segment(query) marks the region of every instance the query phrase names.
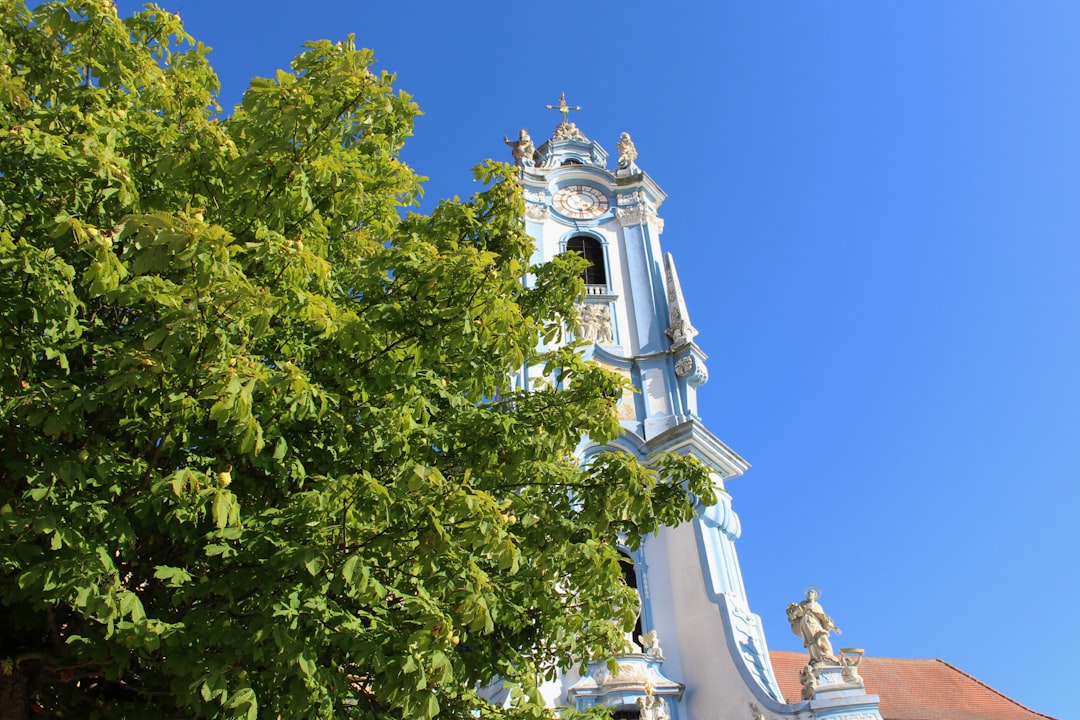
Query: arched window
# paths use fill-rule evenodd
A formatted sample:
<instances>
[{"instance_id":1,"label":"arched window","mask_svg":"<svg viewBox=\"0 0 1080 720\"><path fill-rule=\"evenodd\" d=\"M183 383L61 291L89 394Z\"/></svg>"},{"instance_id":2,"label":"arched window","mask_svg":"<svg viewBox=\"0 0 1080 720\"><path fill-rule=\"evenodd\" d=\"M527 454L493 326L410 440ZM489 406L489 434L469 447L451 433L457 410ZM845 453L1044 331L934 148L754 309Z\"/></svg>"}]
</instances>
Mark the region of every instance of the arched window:
<instances>
[{"instance_id":1,"label":"arched window","mask_svg":"<svg viewBox=\"0 0 1080 720\"><path fill-rule=\"evenodd\" d=\"M640 709L620 709L613 711L612 716L613 720L640 720Z\"/></svg>"},{"instance_id":2,"label":"arched window","mask_svg":"<svg viewBox=\"0 0 1080 720\"><path fill-rule=\"evenodd\" d=\"M601 287L606 291L607 283L604 253L600 242L590 236L576 236L569 239L567 243L567 250L577 252L588 261L589 265L582 274L582 278L587 286Z\"/></svg>"},{"instance_id":3,"label":"arched window","mask_svg":"<svg viewBox=\"0 0 1080 720\"><path fill-rule=\"evenodd\" d=\"M641 608L641 598L637 574L634 562L631 558L620 552L620 564L623 575L623 579L627 586L635 590L638 596L639 608L632 638L635 643L638 637L644 634L642 623Z\"/></svg>"},{"instance_id":4,"label":"arched window","mask_svg":"<svg viewBox=\"0 0 1080 720\"><path fill-rule=\"evenodd\" d=\"M570 158L565 160L561 163L562 166L577 165L583 165L582 161L578 159L574 158Z\"/></svg>"}]
</instances>

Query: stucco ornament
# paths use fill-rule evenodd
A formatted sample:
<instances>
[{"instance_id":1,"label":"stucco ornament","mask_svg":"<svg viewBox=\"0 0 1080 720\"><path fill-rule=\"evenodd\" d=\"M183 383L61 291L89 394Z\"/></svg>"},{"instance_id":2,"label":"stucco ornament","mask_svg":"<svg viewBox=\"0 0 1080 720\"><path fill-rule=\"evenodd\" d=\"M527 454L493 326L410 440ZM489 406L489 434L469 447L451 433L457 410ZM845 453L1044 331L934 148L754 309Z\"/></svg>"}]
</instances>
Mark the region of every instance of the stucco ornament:
<instances>
[{"instance_id":1,"label":"stucco ornament","mask_svg":"<svg viewBox=\"0 0 1080 720\"><path fill-rule=\"evenodd\" d=\"M678 377L684 377L692 371L694 367L694 361L692 357L688 355L680 358L675 365L675 371Z\"/></svg>"},{"instance_id":2,"label":"stucco ornament","mask_svg":"<svg viewBox=\"0 0 1080 720\"><path fill-rule=\"evenodd\" d=\"M616 216L622 226L639 225L647 224L653 227L659 233L663 233L664 221L657 214L655 209L647 202L642 202L637 204L623 207L616 207Z\"/></svg>"},{"instance_id":3,"label":"stucco ornament","mask_svg":"<svg viewBox=\"0 0 1080 720\"><path fill-rule=\"evenodd\" d=\"M638 641L645 655L652 660L663 661L664 658L658 634L656 630L652 630L647 633L638 636Z\"/></svg>"},{"instance_id":4,"label":"stucco ornament","mask_svg":"<svg viewBox=\"0 0 1080 720\"><path fill-rule=\"evenodd\" d=\"M804 646L809 652L811 665L827 663L832 664L839 664L838 658L834 655L829 638L830 632L841 633L817 601L820 593L816 587L810 586L806 592L806 599L797 603L790 603L787 607L787 616L793 633L801 637Z\"/></svg>"},{"instance_id":5,"label":"stucco ornament","mask_svg":"<svg viewBox=\"0 0 1080 720\"><path fill-rule=\"evenodd\" d=\"M529 220L542 221L546 219L549 214L547 206L528 203L527 202L525 212L525 218Z\"/></svg>"},{"instance_id":6,"label":"stucco ornament","mask_svg":"<svg viewBox=\"0 0 1080 720\"><path fill-rule=\"evenodd\" d=\"M535 164L536 149L526 128L522 128L519 132L519 136L516 141L512 141L508 137L504 136L504 143L511 148L514 164L519 167L533 167Z\"/></svg>"},{"instance_id":7,"label":"stucco ornament","mask_svg":"<svg viewBox=\"0 0 1080 720\"><path fill-rule=\"evenodd\" d=\"M584 135L577 127L575 123L569 122L562 122L557 127L553 134L552 139L556 141L567 140L573 140L587 142L588 140Z\"/></svg>"},{"instance_id":8,"label":"stucco ornament","mask_svg":"<svg viewBox=\"0 0 1080 720\"><path fill-rule=\"evenodd\" d=\"M635 161L638 155L636 148L628 132L622 132L617 147L619 153L618 164L618 169L628 169L635 166Z\"/></svg>"},{"instance_id":9,"label":"stucco ornament","mask_svg":"<svg viewBox=\"0 0 1080 720\"><path fill-rule=\"evenodd\" d=\"M590 340L602 344L613 344L610 309L607 305L591 304L578 304L577 308L581 329L581 339Z\"/></svg>"}]
</instances>

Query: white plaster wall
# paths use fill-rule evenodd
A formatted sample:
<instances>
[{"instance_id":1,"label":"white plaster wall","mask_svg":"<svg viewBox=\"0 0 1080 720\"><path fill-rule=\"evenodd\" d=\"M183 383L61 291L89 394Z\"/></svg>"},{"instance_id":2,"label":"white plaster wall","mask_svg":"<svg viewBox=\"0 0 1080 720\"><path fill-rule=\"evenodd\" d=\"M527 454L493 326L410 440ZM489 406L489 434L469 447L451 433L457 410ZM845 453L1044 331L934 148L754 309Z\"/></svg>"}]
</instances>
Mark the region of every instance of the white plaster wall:
<instances>
[{"instance_id":1,"label":"white plaster wall","mask_svg":"<svg viewBox=\"0 0 1080 720\"><path fill-rule=\"evenodd\" d=\"M671 619L674 629L660 632L667 658L669 645L679 658L680 674L665 673L674 680L684 683L687 687L682 703L685 711L680 720L747 720L751 715L749 708L751 702L759 702L748 689L735 663L742 661L732 658L728 648L725 628L720 607L710 600L706 588L695 534L691 522L675 528L664 528L661 532L667 563L650 564L653 588L666 579L669 589L662 612L657 608L657 620L663 615ZM665 569L667 578L659 577Z\"/></svg>"},{"instance_id":2,"label":"white plaster wall","mask_svg":"<svg viewBox=\"0 0 1080 720\"><path fill-rule=\"evenodd\" d=\"M665 372L662 368L653 368L645 370L642 374L643 391L648 418L670 414L671 410L668 400L668 391Z\"/></svg>"}]
</instances>

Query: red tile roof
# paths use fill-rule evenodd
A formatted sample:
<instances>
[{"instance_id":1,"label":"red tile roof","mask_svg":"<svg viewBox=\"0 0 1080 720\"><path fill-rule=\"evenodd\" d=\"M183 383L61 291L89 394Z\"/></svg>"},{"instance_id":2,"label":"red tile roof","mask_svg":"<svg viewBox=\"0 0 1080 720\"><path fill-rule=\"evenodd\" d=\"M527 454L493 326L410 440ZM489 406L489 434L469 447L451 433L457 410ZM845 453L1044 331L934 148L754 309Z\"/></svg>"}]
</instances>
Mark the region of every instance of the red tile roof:
<instances>
[{"instance_id":1,"label":"red tile roof","mask_svg":"<svg viewBox=\"0 0 1080 720\"><path fill-rule=\"evenodd\" d=\"M923 660L865 657L858 669L865 681L867 692L880 695L880 711L884 720L1055 720L1029 709L942 660L936 659ZM778 683L785 698L792 703L801 701L800 672L809 659L805 653L771 651L770 655Z\"/></svg>"}]
</instances>

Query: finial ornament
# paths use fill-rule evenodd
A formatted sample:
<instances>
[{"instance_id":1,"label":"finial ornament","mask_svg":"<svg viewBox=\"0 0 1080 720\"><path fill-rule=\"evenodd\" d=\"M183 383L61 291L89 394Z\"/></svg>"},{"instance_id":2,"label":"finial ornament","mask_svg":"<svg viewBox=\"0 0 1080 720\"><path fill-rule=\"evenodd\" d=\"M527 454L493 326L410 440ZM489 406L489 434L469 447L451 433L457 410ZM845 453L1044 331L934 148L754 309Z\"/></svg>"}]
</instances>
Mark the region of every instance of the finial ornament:
<instances>
[{"instance_id":1,"label":"finial ornament","mask_svg":"<svg viewBox=\"0 0 1080 720\"><path fill-rule=\"evenodd\" d=\"M691 325L686 304L671 253L664 253L664 261L667 284L667 293L669 316L669 326L666 333L671 340L674 347L678 348L692 341L699 332ZM688 372L689 368L680 377Z\"/></svg>"},{"instance_id":2,"label":"finial ornament","mask_svg":"<svg viewBox=\"0 0 1080 720\"><path fill-rule=\"evenodd\" d=\"M559 111L562 116L562 123L567 123L570 110L571 111L582 111L582 106L568 106L565 99L565 92L561 92L558 106L552 105L546 105L546 109Z\"/></svg>"},{"instance_id":3,"label":"finial ornament","mask_svg":"<svg viewBox=\"0 0 1080 720\"><path fill-rule=\"evenodd\" d=\"M841 664L834 653L829 638L830 632L841 633L817 601L820 596L820 590L812 585L806 588L806 599L796 603L790 603L785 610L793 633L802 638L804 646L810 654L810 666L822 664Z\"/></svg>"}]
</instances>

